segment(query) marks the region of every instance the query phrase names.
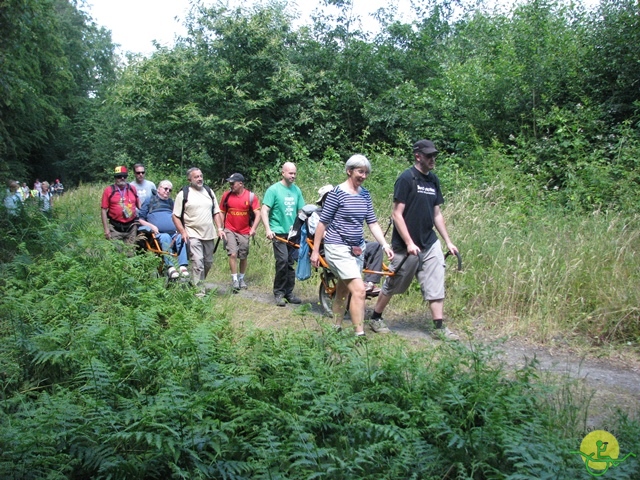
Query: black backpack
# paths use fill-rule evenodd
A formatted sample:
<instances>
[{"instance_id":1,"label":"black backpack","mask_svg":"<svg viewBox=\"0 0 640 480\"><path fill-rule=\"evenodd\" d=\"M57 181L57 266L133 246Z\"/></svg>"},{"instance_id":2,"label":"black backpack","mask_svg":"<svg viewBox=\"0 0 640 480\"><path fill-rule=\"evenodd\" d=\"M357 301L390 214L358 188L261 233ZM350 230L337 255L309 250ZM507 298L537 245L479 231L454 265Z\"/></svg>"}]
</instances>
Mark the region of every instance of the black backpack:
<instances>
[{"instance_id":1,"label":"black backpack","mask_svg":"<svg viewBox=\"0 0 640 480\"><path fill-rule=\"evenodd\" d=\"M184 224L184 212L185 206L188 200L188 194L190 186L191 185L187 185L182 188L183 198L182 206L182 210L179 217L182 223ZM215 213L215 206L216 202L215 197L210 187L206 185L202 185L212 199L212 218Z\"/></svg>"},{"instance_id":2,"label":"black backpack","mask_svg":"<svg viewBox=\"0 0 640 480\"><path fill-rule=\"evenodd\" d=\"M249 221L249 226L253 225L255 218L255 212L252 207L252 205L255 195L252 191L249 191L249 207L248 211ZM228 211L228 201L231 191L229 191L224 197L223 205L225 213L225 222L226 220L226 215Z\"/></svg>"}]
</instances>

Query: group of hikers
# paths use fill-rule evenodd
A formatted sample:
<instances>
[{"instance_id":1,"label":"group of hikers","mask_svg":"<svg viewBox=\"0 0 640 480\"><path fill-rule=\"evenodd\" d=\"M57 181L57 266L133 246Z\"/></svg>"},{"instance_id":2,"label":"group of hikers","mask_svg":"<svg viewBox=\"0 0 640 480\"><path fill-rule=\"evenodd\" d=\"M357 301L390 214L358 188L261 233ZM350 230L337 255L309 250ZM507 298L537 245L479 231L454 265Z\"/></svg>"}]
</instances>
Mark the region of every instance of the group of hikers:
<instances>
[{"instance_id":1,"label":"group of hikers","mask_svg":"<svg viewBox=\"0 0 640 480\"><path fill-rule=\"evenodd\" d=\"M393 229L391 244L387 243L374 211L370 192L362 185L371 172L371 164L363 154L352 155L345 164L346 180L337 186L327 185L320 188L316 207L307 224L313 247L308 259L315 268L321 265L321 254L337 280L335 296L332 307L335 329L340 331L347 306L356 336L364 335L365 298L375 289L377 299L369 325L375 333L389 333L382 315L392 296L406 291L414 278L418 279L424 300L429 306L437 337L455 340L459 337L443 324L445 259L437 231L451 254L458 254L457 248L450 240L440 208L444 201L439 180L433 171L438 152L432 141L424 139L413 144L413 165L398 177L394 186L392 215ZM235 173L227 179L230 187L218 201L214 192L204 183L201 169L194 167L187 171L187 184L172 198L173 184L165 179L157 185L145 179L146 170L143 164L134 165L135 180L129 183L127 166L117 166L114 171L114 183L104 189L101 202L102 220L105 238L134 244L144 231L154 234L164 251L173 253L164 257L167 275L171 280L188 279L197 287L197 296L205 295L204 281L213 264L213 256L221 239L227 253L234 293L247 288L246 273L250 242L260 224L264 224L267 239L271 241L275 262L273 292L275 304L281 307L302 302L294 293L299 246L291 238L300 211L308 212L301 190L295 183L297 171L295 163L285 162L281 170L281 179L266 190L261 206L258 196L246 188L243 174ZM386 276L381 288L374 285L380 278L362 279L362 270L366 265L379 272L383 252L387 257L392 275ZM365 242L364 229L365 221L376 242Z\"/></svg>"},{"instance_id":2,"label":"group of hikers","mask_svg":"<svg viewBox=\"0 0 640 480\"><path fill-rule=\"evenodd\" d=\"M13 180L8 182L7 191L5 192L4 203L8 213L13 216L18 215L21 209L26 202L34 200L38 202L39 209L46 215L51 215L54 202L54 196L58 196L64 194L64 187L58 178L52 185L48 181L41 182L37 178L31 190L26 183Z\"/></svg>"}]
</instances>

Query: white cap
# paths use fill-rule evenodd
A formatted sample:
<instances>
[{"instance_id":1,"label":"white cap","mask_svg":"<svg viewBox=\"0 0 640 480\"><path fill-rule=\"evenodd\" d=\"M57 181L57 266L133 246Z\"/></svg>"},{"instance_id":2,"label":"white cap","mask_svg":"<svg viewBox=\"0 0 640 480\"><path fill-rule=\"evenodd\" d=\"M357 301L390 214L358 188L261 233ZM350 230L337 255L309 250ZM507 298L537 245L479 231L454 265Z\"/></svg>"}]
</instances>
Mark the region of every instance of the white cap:
<instances>
[{"instance_id":1,"label":"white cap","mask_svg":"<svg viewBox=\"0 0 640 480\"><path fill-rule=\"evenodd\" d=\"M334 188L332 184L327 184L319 189L318 191L319 197L317 201L315 202L318 204L322 202L322 200L326 194L330 192Z\"/></svg>"}]
</instances>

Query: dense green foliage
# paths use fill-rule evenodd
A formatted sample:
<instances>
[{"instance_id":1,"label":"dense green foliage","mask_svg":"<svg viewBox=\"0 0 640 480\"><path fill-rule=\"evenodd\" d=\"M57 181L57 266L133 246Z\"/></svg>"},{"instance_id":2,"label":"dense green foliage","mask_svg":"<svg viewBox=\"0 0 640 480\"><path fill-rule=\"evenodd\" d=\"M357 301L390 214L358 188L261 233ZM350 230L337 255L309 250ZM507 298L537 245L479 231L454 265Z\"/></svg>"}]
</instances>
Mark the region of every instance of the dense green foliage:
<instances>
[{"instance_id":1,"label":"dense green foliage","mask_svg":"<svg viewBox=\"0 0 640 480\"><path fill-rule=\"evenodd\" d=\"M637 105L638 51L640 40L635 0L606 0L589 10L576 3L559 0L530 0L517 3L508 10L491 9L478 2L415 2L413 22L397 21L392 7L378 11L379 33L374 37L362 31L348 1L325 1L310 25L296 27L283 4L231 9L221 3L206 7L195 2L186 21L188 33L174 48L161 48L148 58L131 56L123 70L116 72L110 36L69 0L6 0L0 8L4 35L0 41L2 88L0 154L4 176L42 176L56 172L71 184L99 179L116 164L143 161L167 175L181 174L189 165L198 164L212 180L222 179L233 171L241 171L255 182L261 173L287 160L318 163L355 152L407 151L413 140L431 137L461 173L481 187L487 179L483 172L486 157L496 151L507 158L502 167L535 180L537 190L553 204L582 211L597 209L633 210L637 204L639 147Z\"/></svg>"},{"instance_id":2,"label":"dense green foliage","mask_svg":"<svg viewBox=\"0 0 640 480\"><path fill-rule=\"evenodd\" d=\"M96 113L101 89L115 79L115 58L109 32L98 26L84 13L76 8L76 0L3 0L0 4L0 126L0 176L6 179L16 179L33 181L36 177L52 179L54 175L77 182L83 179L75 170L86 160L87 138L87 123Z\"/></svg>"},{"instance_id":3,"label":"dense green foliage","mask_svg":"<svg viewBox=\"0 0 640 480\"><path fill-rule=\"evenodd\" d=\"M380 336L358 344L352 336L334 334L315 313L301 309L301 321L320 328L264 330L231 324L218 294L198 299L190 287L168 289L154 274L159 259L150 255L127 256L100 235L98 204L101 188L87 187L67 193L57 204L53 222L30 207L14 221L4 217L2 228L10 233L1 245L5 261L0 266L0 477L4 478L342 478L346 479L465 478L471 479L582 478L585 466L574 451L585 433L585 419L591 410L588 394L567 380L558 388L540 380L535 361L512 373L503 369L492 348L475 342L412 347L396 336ZM638 270L623 233L631 224L619 225L623 218L578 222L564 217L526 216L520 204L509 201L509 191L495 188L481 192L466 191L445 210L451 230L465 254L465 273L449 275L449 311L461 328L465 318L483 315L489 323L510 316L522 322L548 322L590 308L603 316L594 317L607 334L605 320L616 317L605 309L607 296L620 290L618 310L628 321L620 321L601 342L634 337L634 309L624 310L626 303L638 305L633 298L623 299L623 287ZM623 415L607 419L624 451L640 452L639 424ZM612 247L599 247L599 255L579 255L594 244L574 241L592 235L608 223ZM374 193L387 187L393 176L384 174L400 165L379 159L369 185ZM327 164L328 178L322 172L300 171L313 185L343 176L339 163ZM631 459L615 469L616 479L632 479L638 476L639 461ZM584 333L576 325L555 326L562 335L576 331L587 338L595 332L587 320ZM553 243L563 235L578 251L566 257L556 252L570 249ZM456 175L443 168L442 177L452 183ZM417 291L405 299L419 306ZM256 245L251 258L259 258L262 249ZM599 281L607 274L610 286Z\"/></svg>"},{"instance_id":4,"label":"dense green foliage","mask_svg":"<svg viewBox=\"0 0 640 480\"><path fill-rule=\"evenodd\" d=\"M440 478L448 472L462 478L549 478L558 474L563 478L575 478L583 465L569 453L580 437L557 434L564 428L559 417L549 416L546 391L537 386L534 365L527 366L510 380L491 361L490 351L459 346L410 353L399 345L380 343L357 345L352 338L311 332L279 335L257 331L241 336L188 290L168 290L148 275L154 259L141 256L130 258L114 252L111 243L78 240L69 244L50 259L31 264L18 260L9 266L12 276L4 284L1 357L3 375L0 471L4 478L78 477L111 478L307 478L317 475L333 478ZM632 478L620 467L618 478ZM639 441L625 436L619 441Z\"/></svg>"}]
</instances>

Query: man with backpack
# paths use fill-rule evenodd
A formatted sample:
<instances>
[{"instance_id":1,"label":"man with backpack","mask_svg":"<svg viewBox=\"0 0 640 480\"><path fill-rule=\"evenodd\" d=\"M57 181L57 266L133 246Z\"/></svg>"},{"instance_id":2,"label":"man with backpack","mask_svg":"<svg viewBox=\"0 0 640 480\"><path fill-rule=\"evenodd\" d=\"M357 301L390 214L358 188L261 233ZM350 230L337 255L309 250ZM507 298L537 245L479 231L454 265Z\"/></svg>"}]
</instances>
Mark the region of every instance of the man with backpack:
<instances>
[{"instance_id":1,"label":"man with backpack","mask_svg":"<svg viewBox=\"0 0 640 480\"><path fill-rule=\"evenodd\" d=\"M204 184L202 171L198 168L192 167L187 171L188 185L182 188L176 197L173 212L173 221L182 239L188 247L192 278L193 283L197 286L203 283L213 264L214 243L218 235L225 240L225 234L222 223L222 215L215 194L210 187ZM205 294L204 288L198 292L199 297Z\"/></svg>"},{"instance_id":2,"label":"man with backpack","mask_svg":"<svg viewBox=\"0 0 640 480\"><path fill-rule=\"evenodd\" d=\"M131 245L135 242L137 234L137 213L140 206L135 188L127 183L128 171L126 166L117 166L114 170L114 183L104 189L101 202L101 216L105 238L113 240L120 240Z\"/></svg>"},{"instance_id":3,"label":"man with backpack","mask_svg":"<svg viewBox=\"0 0 640 480\"><path fill-rule=\"evenodd\" d=\"M239 173L234 173L227 180L230 184L230 190L224 193L221 199L221 209L224 215L225 246L227 251L232 278L233 293L237 293L241 289L246 289L247 285L244 278L247 266L250 238L254 236L261 219L260 214L260 203L256 195L245 188L243 175Z\"/></svg>"},{"instance_id":4,"label":"man with backpack","mask_svg":"<svg viewBox=\"0 0 640 480\"><path fill-rule=\"evenodd\" d=\"M395 272L394 276L386 278L371 317L371 326L374 332L385 333L390 332L382 317L383 312L393 295L404 293L410 285L414 277L419 281L424 301L429 304L434 326L434 334L442 339L458 340L459 336L447 328L443 323L443 307L445 295L445 260L440 241L436 234L436 229L451 253L457 253L459 249L450 241L440 206L444 202L438 177L433 172L438 151L432 141L424 139L413 144L413 155L414 165L402 173L397 179L394 187L392 248L395 253L390 269Z\"/></svg>"}]
</instances>

